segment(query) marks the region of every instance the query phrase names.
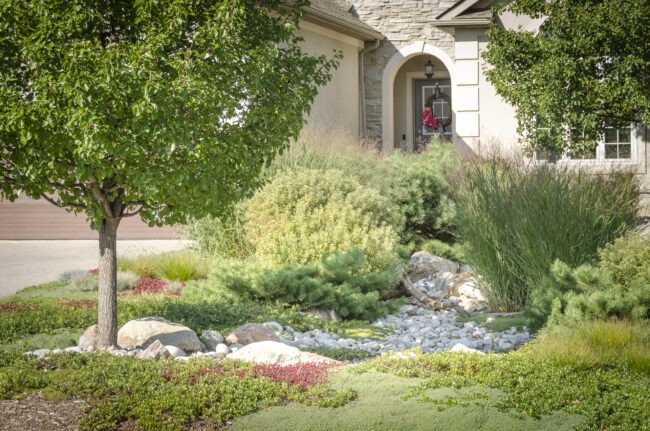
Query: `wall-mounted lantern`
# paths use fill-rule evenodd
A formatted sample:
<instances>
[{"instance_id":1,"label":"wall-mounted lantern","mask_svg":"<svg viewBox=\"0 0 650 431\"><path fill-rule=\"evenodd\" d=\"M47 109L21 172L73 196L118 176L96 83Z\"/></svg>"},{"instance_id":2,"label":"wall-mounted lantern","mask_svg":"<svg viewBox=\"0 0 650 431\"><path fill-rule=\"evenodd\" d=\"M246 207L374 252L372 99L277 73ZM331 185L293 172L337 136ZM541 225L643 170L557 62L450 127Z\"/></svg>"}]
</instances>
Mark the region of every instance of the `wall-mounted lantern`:
<instances>
[{"instance_id":1,"label":"wall-mounted lantern","mask_svg":"<svg viewBox=\"0 0 650 431\"><path fill-rule=\"evenodd\" d=\"M427 78L427 79L431 79L433 75L433 65L430 59L430 57L428 61L424 66L425 68L425 74Z\"/></svg>"}]
</instances>

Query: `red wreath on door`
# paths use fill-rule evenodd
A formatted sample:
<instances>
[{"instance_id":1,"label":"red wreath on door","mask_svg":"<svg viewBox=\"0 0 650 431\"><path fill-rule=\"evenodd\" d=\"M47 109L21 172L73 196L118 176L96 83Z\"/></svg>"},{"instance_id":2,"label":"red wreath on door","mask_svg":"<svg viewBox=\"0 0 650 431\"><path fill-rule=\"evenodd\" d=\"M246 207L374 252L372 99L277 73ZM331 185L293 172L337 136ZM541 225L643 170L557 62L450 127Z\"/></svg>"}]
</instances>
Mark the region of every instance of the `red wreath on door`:
<instances>
[{"instance_id":1,"label":"red wreath on door","mask_svg":"<svg viewBox=\"0 0 650 431\"><path fill-rule=\"evenodd\" d=\"M424 126L431 129L436 130L437 128L437 120L435 116L434 117L433 112L430 106L425 106L424 110L421 113L421 119Z\"/></svg>"}]
</instances>

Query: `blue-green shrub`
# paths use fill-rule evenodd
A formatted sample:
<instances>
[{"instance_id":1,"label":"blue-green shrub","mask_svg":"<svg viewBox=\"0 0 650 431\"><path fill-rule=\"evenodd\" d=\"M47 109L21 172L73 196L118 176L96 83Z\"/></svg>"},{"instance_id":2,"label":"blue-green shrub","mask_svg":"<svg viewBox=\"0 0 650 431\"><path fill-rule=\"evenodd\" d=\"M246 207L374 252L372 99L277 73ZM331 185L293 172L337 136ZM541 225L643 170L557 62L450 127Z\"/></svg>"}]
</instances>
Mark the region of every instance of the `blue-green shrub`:
<instances>
[{"instance_id":1,"label":"blue-green shrub","mask_svg":"<svg viewBox=\"0 0 650 431\"><path fill-rule=\"evenodd\" d=\"M230 260L221 260L216 263L207 280L188 286L183 294L184 297L221 298L230 298L234 301L248 300L255 301L270 301L288 305L294 305L303 310L314 309L335 310L342 318L372 320L384 315L392 310L391 304L382 301L384 295L396 286L400 275L395 271L369 272L365 271L365 257L360 250L356 249L344 254L335 254L324 257L320 263L303 265L290 264L277 268L268 265Z\"/></svg>"}]
</instances>

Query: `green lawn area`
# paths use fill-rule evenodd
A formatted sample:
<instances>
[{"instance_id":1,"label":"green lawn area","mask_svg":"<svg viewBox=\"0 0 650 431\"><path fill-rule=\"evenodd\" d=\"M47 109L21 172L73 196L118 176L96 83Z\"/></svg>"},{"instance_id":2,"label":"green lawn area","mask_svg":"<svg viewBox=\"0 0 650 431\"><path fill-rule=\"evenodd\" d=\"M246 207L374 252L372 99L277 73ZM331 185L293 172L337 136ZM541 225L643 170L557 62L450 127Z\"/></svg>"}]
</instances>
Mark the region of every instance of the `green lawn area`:
<instances>
[{"instance_id":1,"label":"green lawn area","mask_svg":"<svg viewBox=\"0 0 650 431\"><path fill-rule=\"evenodd\" d=\"M458 430L571 430L574 425L580 425L585 419L581 416L560 411L534 418L515 411L500 410L490 405L504 398L504 393L498 390L474 387L457 389L452 387L430 389L420 392L419 388L426 384L426 379L399 376L371 371L359 374L349 369L343 369L329 380L334 388L350 388L357 392L358 398L342 407L315 409L296 404L275 407L237 419L228 430L311 430L315 431L354 430ZM471 404L465 405L455 400L468 398L472 400ZM438 408L437 402L445 405L442 409ZM423 400L436 400L433 404Z\"/></svg>"}]
</instances>

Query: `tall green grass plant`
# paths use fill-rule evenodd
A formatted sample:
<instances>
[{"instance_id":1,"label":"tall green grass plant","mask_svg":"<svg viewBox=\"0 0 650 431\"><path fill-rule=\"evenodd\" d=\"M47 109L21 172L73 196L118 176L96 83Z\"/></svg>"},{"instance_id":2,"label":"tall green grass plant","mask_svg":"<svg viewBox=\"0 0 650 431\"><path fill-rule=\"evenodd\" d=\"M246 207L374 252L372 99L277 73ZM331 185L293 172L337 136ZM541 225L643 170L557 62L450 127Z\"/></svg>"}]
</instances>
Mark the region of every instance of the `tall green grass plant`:
<instances>
[{"instance_id":1,"label":"tall green grass plant","mask_svg":"<svg viewBox=\"0 0 650 431\"><path fill-rule=\"evenodd\" d=\"M178 281L183 282L196 279L204 278L207 274L209 268L208 261L198 254L185 251L179 251L153 255L140 256L128 259L123 259L118 262L118 269L121 271L129 271L134 273L140 277L146 277L172 281Z\"/></svg>"},{"instance_id":2,"label":"tall green grass plant","mask_svg":"<svg viewBox=\"0 0 650 431\"><path fill-rule=\"evenodd\" d=\"M623 234L634 221L638 211L638 189L632 173L614 173L608 176L590 175L579 169L552 165L526 165L521 162L496 158L468 163L464 173L464 182L458 195L456 223L459 237L463 241L466 260L479 275L482 287L491 307L500 311L521 311L527 304L531 290L548 275L552 263L558 259L573 267L593 261L597 256L598 249Z\"/></svg>"}]
</instances>

